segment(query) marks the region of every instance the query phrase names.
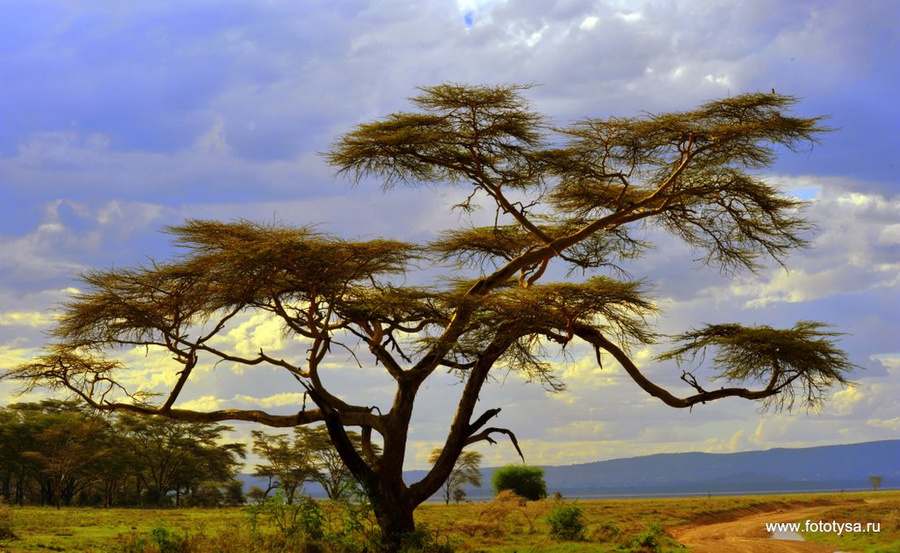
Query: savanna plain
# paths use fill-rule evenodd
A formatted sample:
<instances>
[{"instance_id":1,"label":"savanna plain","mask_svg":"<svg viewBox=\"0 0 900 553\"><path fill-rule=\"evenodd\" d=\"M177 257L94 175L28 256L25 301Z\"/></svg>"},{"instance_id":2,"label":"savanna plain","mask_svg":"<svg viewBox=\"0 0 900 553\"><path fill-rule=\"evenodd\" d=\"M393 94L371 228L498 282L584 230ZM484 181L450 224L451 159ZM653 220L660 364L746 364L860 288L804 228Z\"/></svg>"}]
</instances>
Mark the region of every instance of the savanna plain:
<instances>
[{"instance_id":1,"label":"savanna plain","mask_svg":"<svg viewBox=\"0 0 900 553\"><path fill-rule=\"evenodd\" d=\"M803 522L878 523L879 532L801 532L804 542L777 542L788 549L768 548L772 551L853 551L887 553L900 551L900 490L824 494L729 496L607 500L549 499L524 503L514 496L501 496L490 502L453 504L425 503L416 512L418 534L405 551L442 552L580 552L729 551L729 532L740 533L742 551L767 551L765 522ZM377 528L365 509L355 505L314 502L291 508L275 505L211 509L166 509L68 508L0 506L0 553L42 552L46 551L108 553L224 553L252 551L301 552L366 551ZM696 530L719 528L719 535Z\"/></svg>"}]
</instances>

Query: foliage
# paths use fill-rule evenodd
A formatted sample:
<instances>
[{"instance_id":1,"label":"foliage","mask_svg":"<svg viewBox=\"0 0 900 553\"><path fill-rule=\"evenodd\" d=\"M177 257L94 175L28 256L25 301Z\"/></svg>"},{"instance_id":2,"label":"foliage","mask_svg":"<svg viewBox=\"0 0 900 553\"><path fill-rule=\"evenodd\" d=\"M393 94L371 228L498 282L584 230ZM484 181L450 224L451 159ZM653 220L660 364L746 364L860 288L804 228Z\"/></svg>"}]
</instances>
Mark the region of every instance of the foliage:
<instances>
[{"instance_id":1,"label":"foliage","mask_svg":"<svg viewBox=\"0 0 900 553\"><path fill-rule=\"evenodd\" d=\"M632 539L627 550L634 553L655 553L662 550L665 534L657 522L652 522L651 524Z\"/></svg>"},{"instance_id":2,"label":"foliage","mask_svg":"<svg viewBox=\"0 0 900 553\"><path fill-rule=\"evenodd\" d=\"M257 430L252 431L253 441L253 451L267 462L256 465L253 475L268 478L268 488L254 493L260 498L265 497L276 487L283 491L287 503L292 503L305 482L315 482L321 485L329 498L333 500L348 500L358 492L358 484L352 474L343 462L328 435L327 428L323 425L311 427L295 427L293 441L284 434L273 435ZM360 434L348 430L347 437L358 451L362 451L362 440ZM371 450L377 454L381 449L375 444L370 444Z\"/></svg>"},{"instance_id":3,"label":"foliage","mask_svg":"<svg viewBox=\"0 0 900 553\"><path fill-rule=\"evenodd\" d=\"M511 490L503 490L495 496L493 500L486 505L484 509L480 512L478 519L478 524L469 526L467 530L472 536L478 533L491 536L501 535L503 531L503 524L511 514L524 504L524 499Z\"/></svg>"},{"instance_id":4,"label":"foliage","mask_svg":"<svg viewBox=\"0 0 900 553\"><path fill-rule=\"evenodd\" d=\"M464 451L457 460L453 469L442 487L445 505L453 498L457 503L467 497L463 485L469 485L477 487L482 486L482 475L479 469L482 459L482 454L472 451ZM429 463L435 463L440 457L442 449L436 447L429 456Z\"/></svg>"},{"instance_id":5,"label":"foliage","mask_svg":"<svg viewBox=\"0 0 900 553\"><path fill-rule=\"evenodd\" d=\"M150 535L151 540L158 548L160 553L191 553L190 538L187 534L182 535L162 527L158 527L151 530Z\"/></svg>"},{"instance_id":6,"label":"foliage","mask_svg":"<svg viewBox=\"0 0 900 553\"><path fill-rule=\"evenodd\" d=\"M583 511L579 506L558 501L554 503L550 513L546 519L550 527L550 535L557 539L579 541L584 539L586 526Z\"/></svg>"},{"instance_id":7,"label":"foliage","mask_svg":"<svg viewBox=\"0 0 900 553\"><path fill-rule=\"evenodd\" d=\"M258 505L248 507L248 512L254 525L259 525L257 519L261 517L277 528L280 533L289 536L302 535L314 539L322 538L324 531L324 516L317 502L308 496L299 496L296 501L288 502L283 491L279 489L273 496L269 497Z\"/></svg>"},{"instance_id":8,"label":"foliage","mask_svg":"<svg viewBox=\"0 0 900 553\"><path fill-rule=\"evenodd\" d=\"M843 375L853 368L845 353L835 347L831 339L841 334L823 329L825 325L809 321L800 321L791 329L777 330L767 326L748 328L735 324L707 325L701 329L678 335L675 339L683 345L661 356L659 360L675 359L680 364L687 360L702 361L707 350L711 348L717 351L711 362L719 370L716 378L730 382L762 382L784 393L761 398L765 405L792 408L799 394L802 402L821 395L822 391L835 383L849 384ZM702 393L706 392L689 372L685 372L681 377ZM799 382L799 390L795 390L794 382Z\"/></svg>"},{"instance_id":9,"label":"foliage","mask_svg":"<svg viewBox=\"0 0 900 553\"><path fill-rule=\"evenodd\" d=\"M252 450L266 462L257 464L252 474L252 476L268 478L268 485L263 494L264 498L273 489L278 488L282 493L282 497L287 503L292 504L297 493L304 483L310 479L314 470L308 452L296 443L292 443L285 434L271 435L258 430L251 431L253 441Z\"/></svg>"},{"instance_id":10,"label":"foliage","mask_svg":"<svg viewBox=\"0 0 900 553\"><path fill-rule=\"evenodd\" d=\"M86 272L78 291L63 307L44 352L2 376L19 380L27 391L41 385L70 392L97 410L161 416L193 424L242 419L281 429L322 423L344 465L368 495L388 549L398 549L401 535L415 531L414 509L442 488L466 447L505 435L522 456L513 430L489 425L501 409L476 412L483 387L499 369L558 392L565 387L548 358L565 356L571 343L586 343L598 360L610 354L641 389L672 407L687 408L730 396L763 401L763 407L815 407L856 368L832 345L838 333L823 332L821 323L805 322L787 330L719 323L679 336L682 345L660 359L690 360L710 347L721 353L711 369L731 386L709 389L690 371L683 372L687 395L676 394L652 382L631 359L631 348L661 341L652 324L657 309L646 282L630 280L625 264L652 251L652 239L664 233L696 250L698 263L727 273L760 269L768 261L783 263L791 252L806 245L810 226L801 214L802 203L761 178L779 150L798 150L814 144L826 130L820 119L793 116L794 97L771 93L747 93L706 103L692 110L632 117L584 118L566 126L553 126L525 100L526 85L476 86L445 84L422 88L411 110L359 125L339 139L324 156L338 172L358 181L375 177L387 189L397 186L464 187L467 197L456 206L465 214L484 207L494 214L493 223L479 228L473 218L427 242L411 243L390 239L350 240L301 226L190 220L167 229L181 255L139 266ZM184 390L202 381L191 374L222 361L264 371L274 367L292 376L305 393L303 405L285 415L250 409L191 410L178 407ZM462 382L456 412L436 461L420 482L404 483L403 467L416 396L431 375L451 370ZM360 367L385 371L397 384L391 405L356 405L326 384L338 352L347 352ZM301 339L308 348L302 356L271 348L248 352L222 339L247 315L279 323L285 336ZM157 356L171 386L162 392L135 387L126 350L137 347ZM411 285L407 274L427 266L440 273L432 284ZM361 429L358 445L349 436L348 428Z\"/></svg>"},{"instance_id":11,"label":"foliage","mask_svg":"<svg viewBox=\"0 0 900 553\"><path fill-rule=\"evenodd\" d=\"M467 493L464 488L458 487L453 489L452 494L452 498L454 502L458 504L460 502L465 500L467 496ZM448 500L445 504L449 504Z\"/></svg>"},{"instance_id":12,"label":"foliage","mask_svg":"<svg viewBox=\"0 0 900 553\"><path fill-rule=\"evenodd\" d=\"M547 497L547 489L543 469L539 467L512 464L496 469L493 475L492 481L494 492L498 494L505 490L509 490L526 499L534 501Z\"/></svg>"},{"instance_id":13,"label":"foliage","mask_svg":"<svg viewBox=\"0 0 900 553\"><path fill-rule=\"evenodd\" d=\"M194 553L196 549L196 540L186 533L182 534L163 527L155 527L146 535L133 534L124 543L120 544L121 553Z\"/></svg>"},{"instance_id":14,"label":"foliage","mask_svg":"<svg viewBox=\"0 0 900 553\"><path fill-rule=\"evenodd\" d=\"M72 402L45 400L39 403L14 404L0 409L0 449L3 461L0 465L0 495L11 498L16 504L87 505L109 505L168 504L174 491L178 503L185 497L190 504L209 506L240 502L240 490L235 490L232 478L240 465L237 459L243 456L243 445L220 443L222 435L230 427L196 423L187 423L162 419L140 419L123 414L101 417Z\"/></svg>"}]
</instances>

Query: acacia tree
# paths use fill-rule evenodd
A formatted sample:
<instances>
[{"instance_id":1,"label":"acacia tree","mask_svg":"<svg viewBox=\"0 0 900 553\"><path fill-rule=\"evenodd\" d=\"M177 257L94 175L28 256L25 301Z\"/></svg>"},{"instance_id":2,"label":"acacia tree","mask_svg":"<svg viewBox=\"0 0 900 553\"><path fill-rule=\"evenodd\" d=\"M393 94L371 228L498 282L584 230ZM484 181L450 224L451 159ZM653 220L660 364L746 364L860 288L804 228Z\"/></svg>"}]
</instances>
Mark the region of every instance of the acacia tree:
<instances>
[{"instance_id":1,"label":"acacia tree","mask_svg":"<svg viewBox=\"0 0 900 553\"><path fill-rule=\"evenodd\" d=\"M453 469L443 485L442 491L445 504L449 505L450 500L454 499L457 503L466 497L466 493L463 486L468 484L477 487L482 486L482 475L479 469L482 459L482 455L474 451L463 451L456 461ZM441 448L435 448L429 456L429 463L436 463L441 454Z\"/></svg>"},{"instance_id":2,"label":"acacia tree","mask_svg":"<svg viewBox=\"0 0 900 553\"><path fill-rule=\"evenodd\" d=\"M883 477L880 475L871 475L868 479L873 488L876 492L881 485L883 481Z\"/></svg>"},{"instance_id":3,"label":"acacia tree","mask_svg":"<svg viewBox=\"0 0 900 553\"><path fill-rule=\"evenodd\" d=\"M96 408L200 422L243 420L281 428L323 422L343 462L369 495L388 550L414 529L413 510L446 482L464 448L506 434L518 450L512 430L489 425L501 408L475 413L479 394L493 369L512 370L555 391L563 387L547 359L576 341L613 357L640 388L673 407L684 408L728 397L747 398L774 409L817 405L832 386L844 384L853 365L834 344L836 335L820 323L804 322L787 330L722 323L688 331L667 358L699 363L711 348L713 372L727 385L710 388L693 364L681 369L687 391L671 392L648 379L630 358L630 347L661 341L647 320L656 310L645 283L629 280L619 265L649 252L645 228L681 239L698 252L698 262L728 272L757 269L768 260L782 262L791 251L804 246L810 226L798 211L802 204L758 176L774 160L776 147L796 150L814 143L825 129L820 119L793 116L794 97L777 94L750 93L707 103L692 111L601 119L587 118L562 128L553 127L524 99L525 86L440 85L424 88L412 101L415 109L356 127L336 142L325 157L338 172L357 180L378 178L387 190L397 185L465 188L470 195L456 207L467 212L483 206L495 211L494 224L448 229L431 242L414 244L389 239L349 240L300 227L191 220L168 229L183 254L170 261L84 273L84 289L65 304L53 333L55 340L40 356L5 375L34 385L68 389ZM288 415L241 409L202 411L179 408L178 401L198 364L225 360L250 367L275 366L294 376L312 404ZM462 380L457 409L436 462L421 480L407 485L402 478L410 422L421 385L438 370L451 370ZM392 403L384 408L349 403L324 383L330 360L361 343L371 356L358 358L359 363L386 372L397 383ZM225 347L221 336L246 311L268 314L307 344L306 358L283 359L275 350L248 354ZM129 388L121 348L160 349L169 356L174 385L160 398ZM450 271L432 284L410 285L406 275L427 263ZM348 437L347 427L360 428L362 447L358 450ZM373 433L381 439L382 453L373 450ZM568 267L570 278L552 280Z\"/></svg>"},{"instance_id":4,"label":"acacia tree","mask_svg":"<svg viewBox=\"0 0 900 553\"><path fill-rule=\"evenodd\" d=\"M220 444L223 433L230 431L231 427L200 422L172 421L157 417L133 417L126 413L116 421L119 439L129 451L129 455L142 485L146 486L147 499L156 504L168 504L168 494L174 490L176 505L180 504L182 491L192 492L204 481L227 481L233 478L241 464L237 459L246 457L244 445L239 443Z\"/></svg>"},{"instance_id":5,"label":"acacia tree","mask_svg":"<svg viewBox=\"0 0 900 553\"><path fill-rule=\"evenodd\" d=\"M302 426L294 429L295 435L295 446L309 453L313 469L308 479L321 485L329 499L336 500L347 499L353 495L357 489L356 480L351 472L347 468L333 444L329 435L328 429L323 425L310 427ZM360 453L363 449L361 435L354 431L348 431L347 435L351 443ZM377 456L381 454L381 448L376 444L370 442L367 447Z\"/></svg>"},{"instance_id":6,"label":"acacia tree","mask_svg":"<svg viewBox=\"0 0 900 553\"><path fill-rule=\"evenodd\" d=\"M286 434L271 435L257 430L251 432L253 439L252 451L264 459L266 463L256 465L252 475L258 477L264 477L268 479L268 483L263 499L274 489L281 488L287 504L293 504L298 490L310 479L314 470L310 456L306 451L290 441Z\"/></svg>"}]
</instances>

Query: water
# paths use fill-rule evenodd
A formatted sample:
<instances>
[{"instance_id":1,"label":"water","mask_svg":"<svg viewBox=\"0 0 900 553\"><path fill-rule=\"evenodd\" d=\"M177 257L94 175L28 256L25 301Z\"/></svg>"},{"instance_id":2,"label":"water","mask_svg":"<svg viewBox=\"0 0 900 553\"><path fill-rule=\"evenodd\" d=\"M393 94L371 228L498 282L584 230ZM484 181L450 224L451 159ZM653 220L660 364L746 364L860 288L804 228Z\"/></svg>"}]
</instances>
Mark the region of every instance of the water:
<instances>
[{"instance_id":1,"label":"water","mask_svg":"<svg viewBox=\"0 0 900 553\"><path fill-rule=\"evenodd\" d=\"M799 534L794 532L784 531L779 531L777 532L772 532L770 538L773 539L779 540L800 541L804 541L803 537Z\"/></svg>"}]
</instances>

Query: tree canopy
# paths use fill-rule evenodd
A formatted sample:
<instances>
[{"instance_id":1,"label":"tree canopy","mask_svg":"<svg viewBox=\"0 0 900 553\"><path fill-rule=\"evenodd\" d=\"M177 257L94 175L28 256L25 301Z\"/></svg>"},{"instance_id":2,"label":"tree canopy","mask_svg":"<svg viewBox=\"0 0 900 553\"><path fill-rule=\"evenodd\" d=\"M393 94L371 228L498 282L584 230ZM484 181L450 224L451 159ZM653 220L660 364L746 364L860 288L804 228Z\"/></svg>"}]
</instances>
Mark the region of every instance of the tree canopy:
<instances>
[{"instance_id":1,"label":"tree canopy","mask_svg":"<svg viewBox=\"0 0 900 553\"><path fill-rule=\"evenodd\" d=\"M500 494L503 490L508 490L525 499L535 501L547 497L547 487L544 475L544 469L536 466L518 465L513 464L501 467L495 470L492 479L492 484L495 494Z\"/></svg>"},{"instance_id":2,"label":"tree canopy","mask_svg":"<svg viewBox=\"0 0 900 553\"><path fill-rule=\"evenodd\" d=\"M450 500L454 499L457 503L467 496L464 486L468 485L478 487L482 486L482 475L479 469L483 456L475 451L463 451L456 461L453 469L442 487L442 493L445 504L449 504ZM441 457L441 448L435 448L429 456L429 463L435 463Z\"/></svg>"},{"instance_id":3,"label":"tree canopy","mask_svg":"<svg viewBox=\"0 0 900 553\"><path fill-rule=\"evenodd\" d=\"M726 273L759 269L770 259L782 264L791 252L806 245L811 226L802 216L802 204L759 175L780 149L797 150L813 145L827 129L820 118L796 117L791 111L797 100L783 94L749 93L706 103L691 111L585 120L555 127L523 97L529 87L443 84L424 88L412 100L414 109L358 126L340 138L324 156L337 172L355 181L378 179L387 191L396 186L456 187L467 191L457 208L467 213L485 207L494 214L492 225L462 224L420 244L388 239L355 240L289 225L191 220L167 229L181 254L168 261L151 261L142 266L90 271L82 276L84 288L65 303L45 353L3 375L21 380L27 388L43 386L70 391L95 408L199 422L242 420L280 428L323 422L345 465L369 494L388 543L414 528L412 511L446 482L464 448L505 434L519 448L512 430L488 425L501 408L476 413L479 394L493 370L512 370L555 391L564 387L548 361L571 343L588 343L600 355L610 353L642 389L673 407L689 407L725 397L744 397L774 408L818 405L832 387L843 385L854 366L833 343L837 335L818 322L802 322L790 330L717 323L686 332L660 360L688 363L713 350L713 366L730 387L710 389L684 368L687 395L677 395L650 381L629 358L632 347L664 341L651 322L657 308L645 282L631 279L625 269L629 259L652 254L647 229L682 240L697 252L697 262ZM198 364L221 361L252 367L277 367L292 375L310 400L289 416L252 409L193 410L178 406ZM457 410L432 469L419 481L408 485L402 478L409 426L420 386L439 369L454 372L462 380ZM361 344L372 357L356 359L364 367L385 371L397 383L393 403L386 409L348 403L322 379L336 350L352 352ZM308 345L306 358L284 359L276 351L241 352L220 338L246 312L267 314ZM160 397L130 386L123 350L136 347L160 350L169 355L173 386ZM411 285L407 276L432 265L445 272L435 282ZM360 428L359 448L347 436L350 427ZM553 280L559 268L569 271L570 278ZM377 434L383 451L374 451L373 433Z\"/></svg>"},{"instance_id":4,"label":"tree canopy","mask_svg":"<svg viewBox=\"0 0 900 553\"><path fill-rule=\"evenodd\" d=\"M84 405L70 401L44 400L39 403L14 404L0 409L0 496L18 504L90 505L101 506L167 505L171 503L210 506L228 502L221 489L233 486L244 455L244 446L238 443L222 443L223 434L232 428L227 426L136 417L127 413L102 416Z\"/></svg>"}]
</instances>

